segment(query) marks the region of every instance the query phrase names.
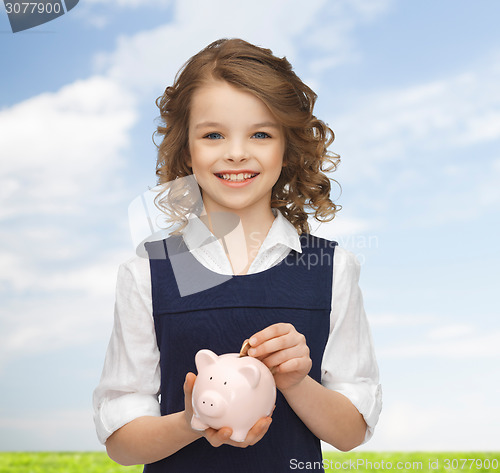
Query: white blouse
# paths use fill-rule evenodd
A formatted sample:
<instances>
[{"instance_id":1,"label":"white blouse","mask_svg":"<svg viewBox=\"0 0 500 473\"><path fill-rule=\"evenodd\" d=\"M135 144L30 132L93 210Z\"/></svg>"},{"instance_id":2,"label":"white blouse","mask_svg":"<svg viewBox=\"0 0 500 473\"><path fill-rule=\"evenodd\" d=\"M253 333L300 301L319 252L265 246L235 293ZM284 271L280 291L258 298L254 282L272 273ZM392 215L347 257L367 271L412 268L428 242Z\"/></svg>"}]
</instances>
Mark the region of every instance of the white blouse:
<instances>
[{"instance_id":1,"label":"white blouse","mask_svg":"<svg viewBox=\"0 0 500 473\"><path fill-rule=\"evenodd\" d=\"M134 419L143 416L160 416L159 395L161 379L159 361L159 355L152 312L151 279L148 259L136 256L120 266L118 271L114 323L100 382L93 394L94 419L99 441L103 444L113 432ZM360 265L353 253L337 246L334 253L332 299L329 335L321 365L321 384L346 396L363 416L367 424L367 429L364 442L368 441L373 434L382 406L382 394L371 333L363 306L362 294L358 285ZM280 212L273 209L275 220L250 267L247 274L256 273L266 270L282 261L292 249L302 252L298 233L295 228ZM191 219L183 232L186 245L195 258L209 270L222 274L230 275L234 272L222 246L199 219ZM206 237L212 237L212 243L206 244Z\"/></svg>"}]
</instances>

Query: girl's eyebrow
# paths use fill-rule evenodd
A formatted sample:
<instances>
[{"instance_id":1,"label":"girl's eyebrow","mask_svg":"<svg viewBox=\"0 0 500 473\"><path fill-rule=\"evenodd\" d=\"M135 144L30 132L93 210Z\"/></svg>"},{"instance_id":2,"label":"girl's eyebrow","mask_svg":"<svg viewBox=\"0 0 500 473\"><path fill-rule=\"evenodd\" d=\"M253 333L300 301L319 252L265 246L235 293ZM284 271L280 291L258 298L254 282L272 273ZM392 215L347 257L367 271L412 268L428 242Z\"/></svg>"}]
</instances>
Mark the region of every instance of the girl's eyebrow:
<instances>
[{"instance_id":1,"label":"girl's eyebrow","mask_svg":"<svg viewBox=\"0 0 500 473\"><path fill-rule=\"evenodd\" d=\"M206 121L208 122L202 122L196 125L195 128L196 129L208 127L212 127L219 128L223 126L223 125L217 122L210 122ZM280 128L280 127L281 126L274 122L263 122L255 124L250 128L261 128L265 127Z\"/></svg>"},{"instance_id":2,"label":"girl's eyebrow","mask_svg":"<svg viewBox=\"0 0 500 473\"><path fill-rule=\"evenodd\" d=\"M255 128L267 127L280 128L280 127L281 126L274 122L261 122L263 123L258 123L252 126Z\"/></svg>"},{"instance_id":3,"label":"girl's eyebrow","mask_svg":"<svg viewBox=\"0 0 500 473\"><path fill-rule=\"evenodd\" d=\"M197 129L207 127L213 127L218 128L216 127L221 127L221 124L216 122L201 122L194 127Z\"/></svg>"}]
</instances>

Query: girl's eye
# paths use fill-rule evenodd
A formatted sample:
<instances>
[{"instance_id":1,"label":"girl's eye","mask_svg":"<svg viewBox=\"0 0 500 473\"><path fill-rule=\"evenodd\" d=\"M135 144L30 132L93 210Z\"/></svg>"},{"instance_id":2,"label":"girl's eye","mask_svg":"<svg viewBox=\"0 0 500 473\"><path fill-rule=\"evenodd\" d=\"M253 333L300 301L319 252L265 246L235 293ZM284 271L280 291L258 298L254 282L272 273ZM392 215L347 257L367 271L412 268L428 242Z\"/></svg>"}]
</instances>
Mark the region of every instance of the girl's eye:
<instances>
[{"instance_id":1,"label":"girl's eye","mask_svg":"<svg viewBox=\"0 0 500 473\"><path fill-rule=\"evenodd\" d=\"M208 134L203 137L212 140L222 139L223 138L221 134L216 132L213 132Z\"/></svg>"},{"instance_id":2,"label":"girl's eye","mask_svg":"<svg viewBox=\"0 0 500 473\"><path fill-rule=\"evenodd\" d=\"M270 138L270 135L264 132L256 132L253 136L258 139L261 139Z\"/></svg>"}]
</instances>

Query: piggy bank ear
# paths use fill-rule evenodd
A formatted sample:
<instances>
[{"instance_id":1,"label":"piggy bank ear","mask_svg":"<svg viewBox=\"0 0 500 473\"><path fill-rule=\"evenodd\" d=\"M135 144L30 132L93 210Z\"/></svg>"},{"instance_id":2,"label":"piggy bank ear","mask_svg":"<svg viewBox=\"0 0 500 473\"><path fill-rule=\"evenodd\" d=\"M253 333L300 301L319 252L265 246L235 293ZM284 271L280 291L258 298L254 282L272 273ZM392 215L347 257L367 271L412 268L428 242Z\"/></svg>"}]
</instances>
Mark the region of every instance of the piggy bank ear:
<instances>
[{"instance_id":1,"label":"piggy bank ear","mask_svg":"<svg viewBox=\"0 0 500 473\"><path fill-rule=\"evenodd\" d=\"M252 388L256 388L260 380L261 375L259 369L255 366L251 365L247 365L240 368L239 368L238 372L243 375L246 380L247 378L247 380Z\"/></svg>"},{"instance_id":2,"label":"piggy bank ear","mask_svg":"<svg viewBox=\"0 0 500 473\"><path fill-rule=\"evenodd\" d=\"M203 350L198 351L196 355L195 356L195 363L198 371L203 368L210 365L215 363L218 357L215 353L207 349L203 349Z\"/></svg>"}]
</instances>

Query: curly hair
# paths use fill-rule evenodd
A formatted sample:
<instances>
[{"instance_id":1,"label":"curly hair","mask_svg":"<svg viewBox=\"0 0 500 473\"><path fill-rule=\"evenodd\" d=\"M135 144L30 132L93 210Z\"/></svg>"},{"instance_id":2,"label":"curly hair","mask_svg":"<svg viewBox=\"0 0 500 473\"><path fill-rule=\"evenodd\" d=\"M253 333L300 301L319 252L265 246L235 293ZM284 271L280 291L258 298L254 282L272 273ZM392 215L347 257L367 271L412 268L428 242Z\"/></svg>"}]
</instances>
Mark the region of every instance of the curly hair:
<instances>
[{"instance_id":1,"label":"curly hair","mask_svg":"<svg viewBox=\"0 0 500 473\"><path fill-rule=\"evenodd\" d=\"M153 135L162 135L163 139L158 148L156 172L159 185L170 183L170 193L163 192L157 195L156 204L173 219L183 221L182 229L188 221L184 214L193 210L193 200L186 199L181 185L175 186L175 179L193 174L189 164L189 149L188 136L191 99L194 91L211 80L220 80L251 93L263 101L284 129L286 146L281 174L271 192L271 207L277 208L294 226L299 234L310 231L306 207L313 208L315 220L330 222L341 207L330 199L331 182L339 183L325 176L325 172L334 171L340 162L340 156L327 151L334 139L334 134L328 125L314 116L313 111L317 96L295 73L286 57L280 58L274 56L271 50L259 47L240 39L221 39L212 43L188 60L177 74L174 81L156 101L160 111L161 123Z\"/></svg>"}]
</instances>

